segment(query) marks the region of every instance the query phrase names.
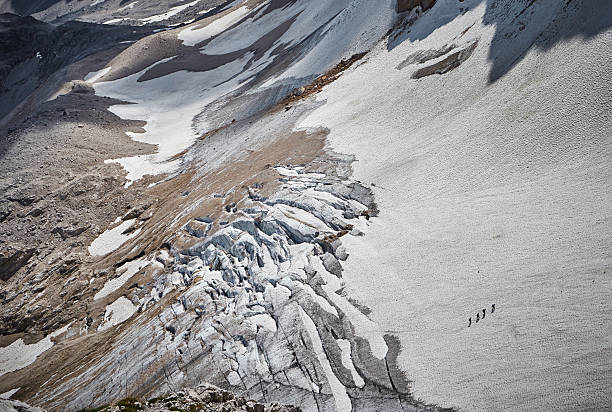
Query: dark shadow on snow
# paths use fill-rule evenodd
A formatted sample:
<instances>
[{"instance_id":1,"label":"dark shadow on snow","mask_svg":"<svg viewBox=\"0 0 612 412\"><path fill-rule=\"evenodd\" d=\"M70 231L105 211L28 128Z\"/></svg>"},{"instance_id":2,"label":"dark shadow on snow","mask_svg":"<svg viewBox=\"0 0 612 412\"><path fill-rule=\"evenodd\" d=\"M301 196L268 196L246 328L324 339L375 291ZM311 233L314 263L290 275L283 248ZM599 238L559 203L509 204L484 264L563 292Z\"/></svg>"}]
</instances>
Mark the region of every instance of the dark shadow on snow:
<instances>
[{"instance_id":1,"label":"dark shadow on snow","mask_svg":"<svg viewBox=\"0 0 612 412\"><path fill-rule=\"evenodd\" d=\"M406 40L413 42L425 39L435 30L451 22L457 17L478 6L484 1L487 5L483 20L484 24L495 26L495 33L490 46L488 58L492 65L488 78L491 83L502 77L518 63L534 47L546 51L558 43L575 38L589 39L612 27L612 1L608 0L467 0L463 2L456 0L439 0L436 4L405 31L388 42L387 49L391 50Z\"/></svg>"}]
</instances>

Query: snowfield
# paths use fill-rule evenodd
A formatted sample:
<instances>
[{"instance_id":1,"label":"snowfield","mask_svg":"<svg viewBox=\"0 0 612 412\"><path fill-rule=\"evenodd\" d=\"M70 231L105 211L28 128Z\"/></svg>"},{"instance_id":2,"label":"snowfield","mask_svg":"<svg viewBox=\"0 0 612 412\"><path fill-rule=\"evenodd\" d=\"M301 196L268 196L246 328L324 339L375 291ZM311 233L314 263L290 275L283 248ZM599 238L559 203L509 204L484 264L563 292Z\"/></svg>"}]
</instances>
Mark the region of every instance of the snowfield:
<instances>
[{"instance_id":1,"label":"snowfield","mask_svg":"<svg viewBox=\"0 0 612 412\"><path fill-rule=\"evenodd\" d=\"M550 40L547 49L530 46L535 34L547 26L544 37L577 25L602 24L610 17L611 5L576 5L565 18L557 1L536 2L526 16L527 30L509 45L508 55L528 50L519 63L495 82L491 82L493 37L497 31L509 30L501 18L497 27L483 24L485 3L441 26L436 19L457 14L461 3L440 2L411 28L411 38L390 51L380 46L371 53L367 63L342 77L317 97L324 105L301 123L301 127L329 127L333 150L355 154L354 177L373 187L380 212L363 237L350 237L345 244L350 253L346 274L352 292L373 311L372 317L382 329L401 338L400 363L412 381L413 393L419 400L466 410L584 410L612 404L609 382L612 375L612 240L610 236L612 209L612 123L610 102L612 35L609 30L587 38L577 35L556 43ZM474 39L479 41L475 54L454 71L417 80L410 77L419 64L396 69L412 53L440 49L449 44L466 44ZM475 315L486 307L486 318L475 324Z\"/></svg>"},{"instance_id":2,"label":"snowfield","mask_svg":"<svg viewBox=\"0 0 612 412\"><path fill-rule=\"evenodd\" d=\"M204 23L196 22L184 29L177 29L176 36L184 46L194 46L206 40L211 40L195 52L207 55L199 58L209 62L204 70L194 71L188 68L180 70L184 61L175 56L160 60L136 73L113 81L98 81L102 77L109 74L108 68L89 75L88 79L94 83L96 94L120 99L133 104L115 105L109 109L121 118L146 120L145 133L126 133L135 140L158 145L158 154L108 160L122 165L128 172L126 187L144 176L175 172L180 162L172 157L191 146L197 137L215 128L206 121L204 108L238 90L248 92L252 81L263 72L272 71L278 64L279 50L291 51L293 47L297 54L291 70L285 73L292 78L281 81L281 76L270 82L279 87L286 87L300 78L310 78L330 68L343 57L368 48L378 40L392 23L395 15L391 1L386 0L386 7L363 0L326 1L316 6L317 12L313 14L306 4L295 4L284 7L265 1L253 8L235 5L233 9ZM166 64L175 64L177 68L167 75L142 81L142 76L154 68ZM303 50L302 43L315 34L322 37L319 42ZM265 39L277 31L279 38L268 45ZM217 60L225 63L216 64Z\"/></svg>"}]
</instances>

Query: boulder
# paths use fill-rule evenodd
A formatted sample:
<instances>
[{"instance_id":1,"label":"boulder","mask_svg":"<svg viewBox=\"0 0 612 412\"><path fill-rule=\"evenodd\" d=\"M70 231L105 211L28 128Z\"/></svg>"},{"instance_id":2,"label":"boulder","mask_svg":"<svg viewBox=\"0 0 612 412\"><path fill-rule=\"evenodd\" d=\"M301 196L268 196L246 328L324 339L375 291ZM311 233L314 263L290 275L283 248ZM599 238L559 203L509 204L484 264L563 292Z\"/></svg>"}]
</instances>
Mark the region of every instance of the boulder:
<instances>
[{"instance_id":1,"label":"boulder","mask_svg":"<svg viewBox=\"0 0 612 412\"><path fill-rule=\"evenodd\" d=\"M89 229L90 225L85 223L80 225L74 226L63 226L59 225L52 229L52 233L58 233L62 238L64 240L70 237L74 237L79 235Z\"/></svg>"},{"instance_id":2,"label":"boulder","mask_svg":"<svg viewBox=\"0 0 612 412\"><path fill-rule=\"evenodd\" d=\"M0 202L0 222L4 221L12 213L13 209L10 203L11 202L4 201Z\"/></svg>"}]
</instances>

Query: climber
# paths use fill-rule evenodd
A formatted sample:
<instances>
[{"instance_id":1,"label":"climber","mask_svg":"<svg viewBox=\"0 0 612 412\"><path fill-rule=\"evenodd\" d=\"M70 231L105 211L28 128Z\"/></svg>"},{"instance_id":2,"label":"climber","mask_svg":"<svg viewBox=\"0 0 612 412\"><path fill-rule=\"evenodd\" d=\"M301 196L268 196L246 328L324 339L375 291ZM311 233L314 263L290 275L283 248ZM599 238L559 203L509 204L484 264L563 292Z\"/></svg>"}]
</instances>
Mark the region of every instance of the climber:
<instances>
[{"instance_id":1,"label":"climber","mask_svg":"<svg viewBox=\"0 0 612 412\"><path fill-rule=\"evenodd\" d=\"M472 322L471 316L468 320L469 321L468 326L469 328L471 326Z\"/></svg>"},{"instance_id":2,"label":"climber","mask_svg":"<svg viewBox=\"0 0 612 412\"><path fill-rule=\"evenodd\" d=\"M492 304L491 313L494 313L495 311L495 304Z\"/></svg>"},{"instance_id":3,"label":"climber","mask_svg":"<svg viewBox=\"0 0 612 412\"><path fill-rule=\"evenodd\" d=\"M483 308L482 311L482 318L484 319L486 315L486 308Z\"/></svg>"},{"instance_id":4,"label":"climber","mask_svg":"<svg viewBox=\"0 0 612 412\"><path fill-rule=\"evenodd\" d=\"M477 322L479 322L480 318L480 314L478 313L477 312L476 321Z\"/></svg>"}]
</instances>

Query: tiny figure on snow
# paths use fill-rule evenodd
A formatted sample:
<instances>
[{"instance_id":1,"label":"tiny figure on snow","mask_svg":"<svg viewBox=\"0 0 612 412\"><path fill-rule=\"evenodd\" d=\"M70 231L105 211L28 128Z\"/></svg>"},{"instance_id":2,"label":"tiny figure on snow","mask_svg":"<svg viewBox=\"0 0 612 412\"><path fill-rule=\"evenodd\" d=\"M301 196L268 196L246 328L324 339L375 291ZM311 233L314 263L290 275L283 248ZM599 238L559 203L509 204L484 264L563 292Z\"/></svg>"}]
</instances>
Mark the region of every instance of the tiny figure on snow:
<instances>
[{"instance_id":1,"label":"tiny figure on snow","mask_svg":"<svg viewBox=\"0 0 612 412\"><path fill-rule=\"evenodd\" d=\"M484 319L486 315L486 308L483 308L482 311L482 318Z\"/></svg>"},{"instance_id":2,"label":"tiny figure on snow","mask_svg":"<svg viewBox=\"0 0 612 412\"><path fill-rule=\"evenodd\" d=\"M491 313L494 313L495 311L495 304L492 304Z\"/></svg>"},{"instance_id":3,"label":"tiny figure on snow","mask_svg":"<svg viewBox=\"0 0 612 412\"><path fill-rule=\"evenodd\" d=\"M471 316L468 320L469 321L468 326L469 328L471 326L472 322Z\"/></svg>"},{"instance_id":4,"label":"tiny figure on snow","mask_svg":"<svg viewBox=\"0 0 612 412\"><path fill-rule=\"evenodd\" d=\"M480 314L478 313L477 312L476 321L477 322L479 322L480 318Z\"/></svg>"}]
</instances>

